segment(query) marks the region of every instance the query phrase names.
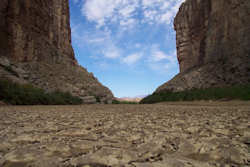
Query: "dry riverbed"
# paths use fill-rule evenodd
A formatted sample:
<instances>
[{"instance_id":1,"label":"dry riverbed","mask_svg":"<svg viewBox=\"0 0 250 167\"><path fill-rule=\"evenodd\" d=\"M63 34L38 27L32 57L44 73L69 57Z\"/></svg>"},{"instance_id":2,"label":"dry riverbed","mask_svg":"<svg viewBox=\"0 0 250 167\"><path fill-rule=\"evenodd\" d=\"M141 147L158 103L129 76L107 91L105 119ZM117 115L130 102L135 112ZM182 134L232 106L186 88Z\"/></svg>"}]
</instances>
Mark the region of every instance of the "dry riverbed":
<instances>
[{"instance_id":1,"label":"dry riverbed","mask_svg":"<svg viewBox=\"0 0 250 167\"><path fill-rule=\"evenodd\" d=\"M218 103L200 102L198 103L165 103L150 105L97 105L63 106L0 106L0 167L109 167L107 166L116 167L245 167L250 166L250 103L246 102Z\"/></svg>"}]
</instances>

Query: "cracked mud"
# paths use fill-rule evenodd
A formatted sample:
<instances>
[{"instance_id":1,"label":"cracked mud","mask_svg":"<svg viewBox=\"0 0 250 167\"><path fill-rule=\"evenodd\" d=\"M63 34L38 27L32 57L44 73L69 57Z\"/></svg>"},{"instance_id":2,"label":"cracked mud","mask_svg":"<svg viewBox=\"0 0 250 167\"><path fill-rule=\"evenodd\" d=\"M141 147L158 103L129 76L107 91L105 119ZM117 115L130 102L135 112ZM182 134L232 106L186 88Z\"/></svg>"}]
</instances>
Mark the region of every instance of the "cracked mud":
<instances>
[{"instance_id":1,"label":"cracked mud","mask_svg":"<svg viewBox=\"0 0 250 167\"><path fill-rule=\"evenodd\" d=\"M231 103L207 103L177 103L169 104L169 103L150 105L93 105L71 106L5 106L0 107L0 166L3 167L239 167L245 167L250 166L250 103L243 103L239 102Z\"/></svg>"}]
</instances>

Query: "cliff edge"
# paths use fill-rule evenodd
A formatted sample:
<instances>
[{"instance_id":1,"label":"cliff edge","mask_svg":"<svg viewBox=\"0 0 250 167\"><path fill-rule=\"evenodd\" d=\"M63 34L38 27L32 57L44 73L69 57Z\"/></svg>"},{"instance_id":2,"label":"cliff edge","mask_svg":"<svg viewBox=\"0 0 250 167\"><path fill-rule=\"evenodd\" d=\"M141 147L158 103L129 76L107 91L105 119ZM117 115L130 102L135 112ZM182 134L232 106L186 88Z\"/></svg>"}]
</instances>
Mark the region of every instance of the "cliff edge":
<instances>
[{"instance_id":1,"label":"cliff edge","mask_svg":"<svg viewBox=\"0 0 250 167\"><path fill-rule=\"evenodd\" d=\"M177 92L195 88L201 88L220 87L236 85L242 85L250 83L250 18L250 1L242 0L186 0L181 6L177 15L174 21L174 27L176 31L176 37L177 55L180 69L180 73L178 74L171 80L157 88L156 92L169 91Z\"/></svg>"},{"instance_id":2,"label":"cliff edge","mask_svg":"<svg viewBox=\"0 0 250 167\"><path fill-rule=\"evenodd\" d=\"M72 94L80 97L87 102L97 102L91 97L95 97L97 101L110 103L113 99L113 95L111 91L100 83L98 81L91 73L88 73L86 69L80 66L75 58L71 43L70 15L69 14L69 1L67 0L1 0L0 5L0 78L5 78L13 80L20 83L30 83L47 91L59 90L72 93Z\"/></svg>"}]
</instances>

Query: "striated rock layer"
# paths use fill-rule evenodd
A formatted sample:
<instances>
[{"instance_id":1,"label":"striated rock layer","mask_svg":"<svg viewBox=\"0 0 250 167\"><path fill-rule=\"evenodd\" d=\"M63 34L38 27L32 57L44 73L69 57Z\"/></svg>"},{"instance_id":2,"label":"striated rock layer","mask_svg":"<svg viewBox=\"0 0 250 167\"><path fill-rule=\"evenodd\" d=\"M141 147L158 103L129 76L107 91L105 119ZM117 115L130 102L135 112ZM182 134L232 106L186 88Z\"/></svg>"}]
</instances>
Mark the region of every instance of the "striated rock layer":
<instances>
[{"instance_id":1,"label":"striated rock layer","mask_svg":"<svg viewBox=\"0 0 250 167\"><path fill-rule=\"evenodd\" d=\"M110 90L99 83L97 79L83 67L79 66L75 58L71 43L71 34L69 12L69 0L1 0L0 5L0 78L8 78L21 83L31 83L48 91L58 90L67 91L81 97L89 99L89 96L95 97L102 102L106 101L107 102L112 100L113 96Z\"/></svg>"},{"instance_id":2,"label":"striated rock layer","mask_svg":"<svg viewBox=\"0 0 250 167\"><path fill-rule=\"evenodd\" d=\"M181 6L174 22L176 33L177 55L180 67L180 73L173 78L173 79L159 87L155 92L167 91L165 90L178 91L182 91L187 89L229 86L236 84L245 84L250 83L250 18L250 1L242 0L186 0Z\"/></svg>"}]
</instances>

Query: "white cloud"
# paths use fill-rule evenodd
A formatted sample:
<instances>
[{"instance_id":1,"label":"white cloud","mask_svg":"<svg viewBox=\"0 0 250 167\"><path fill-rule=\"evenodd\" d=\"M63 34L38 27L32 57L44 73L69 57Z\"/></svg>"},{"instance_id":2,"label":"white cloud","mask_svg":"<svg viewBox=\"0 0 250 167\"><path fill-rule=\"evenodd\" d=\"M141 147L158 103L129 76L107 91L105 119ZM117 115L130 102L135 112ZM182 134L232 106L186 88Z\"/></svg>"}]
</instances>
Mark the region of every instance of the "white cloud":
<instances>
[{"instance_id":1,"label":"white cloud","mask_svg":"<svg viewBox=\"0 0 250 167\"><path fill-rule=\"evenodd\" d=\"M165 21L165 23L170 24L174 15L175 15L175 13L170 11L171 12L167 12L162 15L161 14L160 20L163 24Z\"/></svg>"},{"instance_id":2,"label":"white cloud","mask_svg":"<svg viewBox=\"0 0 250 167\"><path fill-rule=\"evenodd\" d=\"M156 62L163 61L161 60L167 59L167 55L162 51L160 50L158 45L155 44L151 46L150 56L151 55L149 58L149 61L152 62Z\"/></svg>"},{"instance_id":3,"label":"white cloud","mask_svg":"<svg viewBox=\"0 0 250 167\"><path fill-rule=\"evenodd\" d=\"M82 9L82 13L86 16L88 20L98 22L96 23L100 26L104 25L105 19L111 16L115 8L115 2L114 4L113 0L104 0L106 1L100 0L87 0L85 4Z\"/></svg>"},{"instance_id":4,"label":"white cloud","mask_svg":"<svg viewBox=\"0 0 250 167\"><path fill-rule=\"evenodd\" d=\"M135 24L136 20L131 18L132 19L122 20L120 21L120 25L123 26L128 26L129 27Z\"/></svg>"},{"instance_id":5,"label":"white cloud","mask_svg":"<svg viewBox=\"0 0 250 167\"><path fill-rule=\"evenodd\" d=\"M143 8L147 8L153 5L154 2L155 4L155 0L142 0L142 2Z\"/></svg>"},{"instance_id":6,"label":"white cloud","mask_svg":"<svg viewBox=\"0 0 250 167\"><path fill-rule=\"evenodd\" d=\"M75 40L76 44L79 48L86 47L87 45L87 48L92 50L92 55L88 55L89 57L97 59L97 58L100 59L100 56L110 59L116 59L122 56L123 51L117 46L115 41L108 30L96 30L89 32L84 31L79 24L77 25L73 23L72 22L71 28L72 26L72 36Z\"/></svg>"},{"instance_id":7,"label":"white cloud","mask_svg":"<svg viewBox=\"0 0 250 167\"><path fill-rule=\"evenodd\" d=\"M154 70L157 71L172 71L178 69L178 64L176 55L176 51L173 51L169 53L166 53L161 50L160 51L159 45L154 44L154 45L151 46L150 56L148 58L147 62L149 67Z\"/></svg>"},{"instance_id":8,"label":"white cloud","mask_svg":"<svg viewBox=\"0 0 250 167\"><path fill-rule=\"evenodd\" d=\"M153 60L156 62L166 59L167 59L167 55L163 52L159 50L157 51L155 51L152 56L153 56Z\"/></svg>"},{"instance_id":9,"label":"white cloud","mask_svg":"<svg viewBox=\"0 0 250 167\"><path fill-rule=\"evenodd\" d=\"M119 10L119 14L125 18L127 18L131 17L133 13L136 9L137 5L135 4L127 6L126 5L124 6Z\"/></svg>"},{"instance_id":10,"label":"white cloud","mask_svg":"<svg viewBox=\"0 0 250 167\"><path fill-rule=\"evenodd\" d=\"M109 22L113 22L118 20L122 20L126 23L126 20L130 20L139 3L138 4L139 0L86 0L82 8L82 14L86 16L86 18L90 21L96 22L99 28L103 26L107 23ZM131 20L130 22L127 23L131 23Z\"/></svg>"},{"instance_id":11,"label":"white cloud","mask_svg":"<svg viewBox=\"0 0 250 167\"><path fill-rule=\"evenodd\" d=\"M91 43L100 43L105 41L105 38L101 37L95 37L97 38L89 39L88 42Z\"/></svg>"},{"instance_id":12,"label":"white cloud","mask_svg":"<svg viewBox=\"0 0 250 167\"><path fill-rule=\"evenodd\" d=\"M160 49L157 45L153 45L151 48L147 49L140 44L136 44L132 45L138 50L133 50L134 54L124 56L126 49L121 45L116 45L121 43L120 39L127 35L127 31L124 30L130 29L140 23L153 24L161 24L169 26L172 22L174 17L177 12L180 5L184 0L73 0L74 2L82 5L81 11L88 21L96 23L97 29L93 29L87 32L79 28L79 25L73 25L72 31L74 38L78 40L78 45L87 46L93 49L94 47L93 55L88 55L100 58L114 59L128 65L132 65L138 62L143 56L150 55L146 59L147 64L155 69L164 70L170 70L174 68L178 68L176 56L176 53L167 53ZM118 31L114 30L114 26L118 26ZM145 50L149 50L146 54Z\"/></svg>"},{"instance_id":13,"label":"white cloud","mask_svg":"<svg viewBox=\"0 0 250 167\"><path fill-rule=\"evenodd\" d=\"M145 23L146 22L152 23L152 20L154 23L163 24L171 24L182 2L186 1L184 0L142 0L142 4L144 11L144 17L145 17L143 22Z\"/></svg>"},{"instance_id":14,"label":"white cloud","mask_svg":"<svg viewBox=\"0 0 250 167\"><path fill-rule=\"evenodd\" d=\"M72 37L79 47L84 46L84 44L91 44L92 46L97 45L107 44L107 40L109 42L111 41L110 32L108 31L103 30L103 31L96 30L92 32L84 31L83 27L82 29L82 24L74 24L74 22L71 22L71 27Z\"/></svg>"},{"instance_id":15,"label":"white cloud","mask_svg":"<svg viewBox=\"0 0 250 167\"><path fill-rule=\"evenodd\" d=\"M88 20L96 23L98 27L102 27L107 24L114 23L118 23L119 26L129 28L133 27L137 22L141 22L151 24L155 23L162 24L170 24L178 10L181 3L186 0L85 0L81 9L82 13ZM135 17L139 15L143 18ZM75 2L80 1L78 0L74 0Z\"/></svg>"},{"instance_id":16,"label":"white cloud","mask_svg":"<svg viewBox=\"0 0 250 167\"><path fill-rule=\"evenodd\" d=\"M141 59L142 55L141 53L134 53L136 54L132 54L128 56L123 58L122 61L122 62L128 64L126 65L131 65L135 63L139 60Z\"/></svg>"},{"instance_id":17,"label":"white cloud","mask_svg":"<svg viewBox=\"0 0 250 167\"><path fill-rule=\"evenodd\" d=\"M121 52L120 49L114 46L110 46L112 47L105 48L103 51L103 53L104 57L108 58L113 59L119 58L121 56Z\"/></svg>"},{"instance_id":18,"label":"white cloud","mask_svg":"<svg viewBox=\"0 0 250 167\"><path fill-rule=\"evenodd\" d=\"M170 7L171 3L168 1L164 1L166 2L163 2L162 6L159 8L162 10L164 10Z\"/></svg>"}]
</instances>

